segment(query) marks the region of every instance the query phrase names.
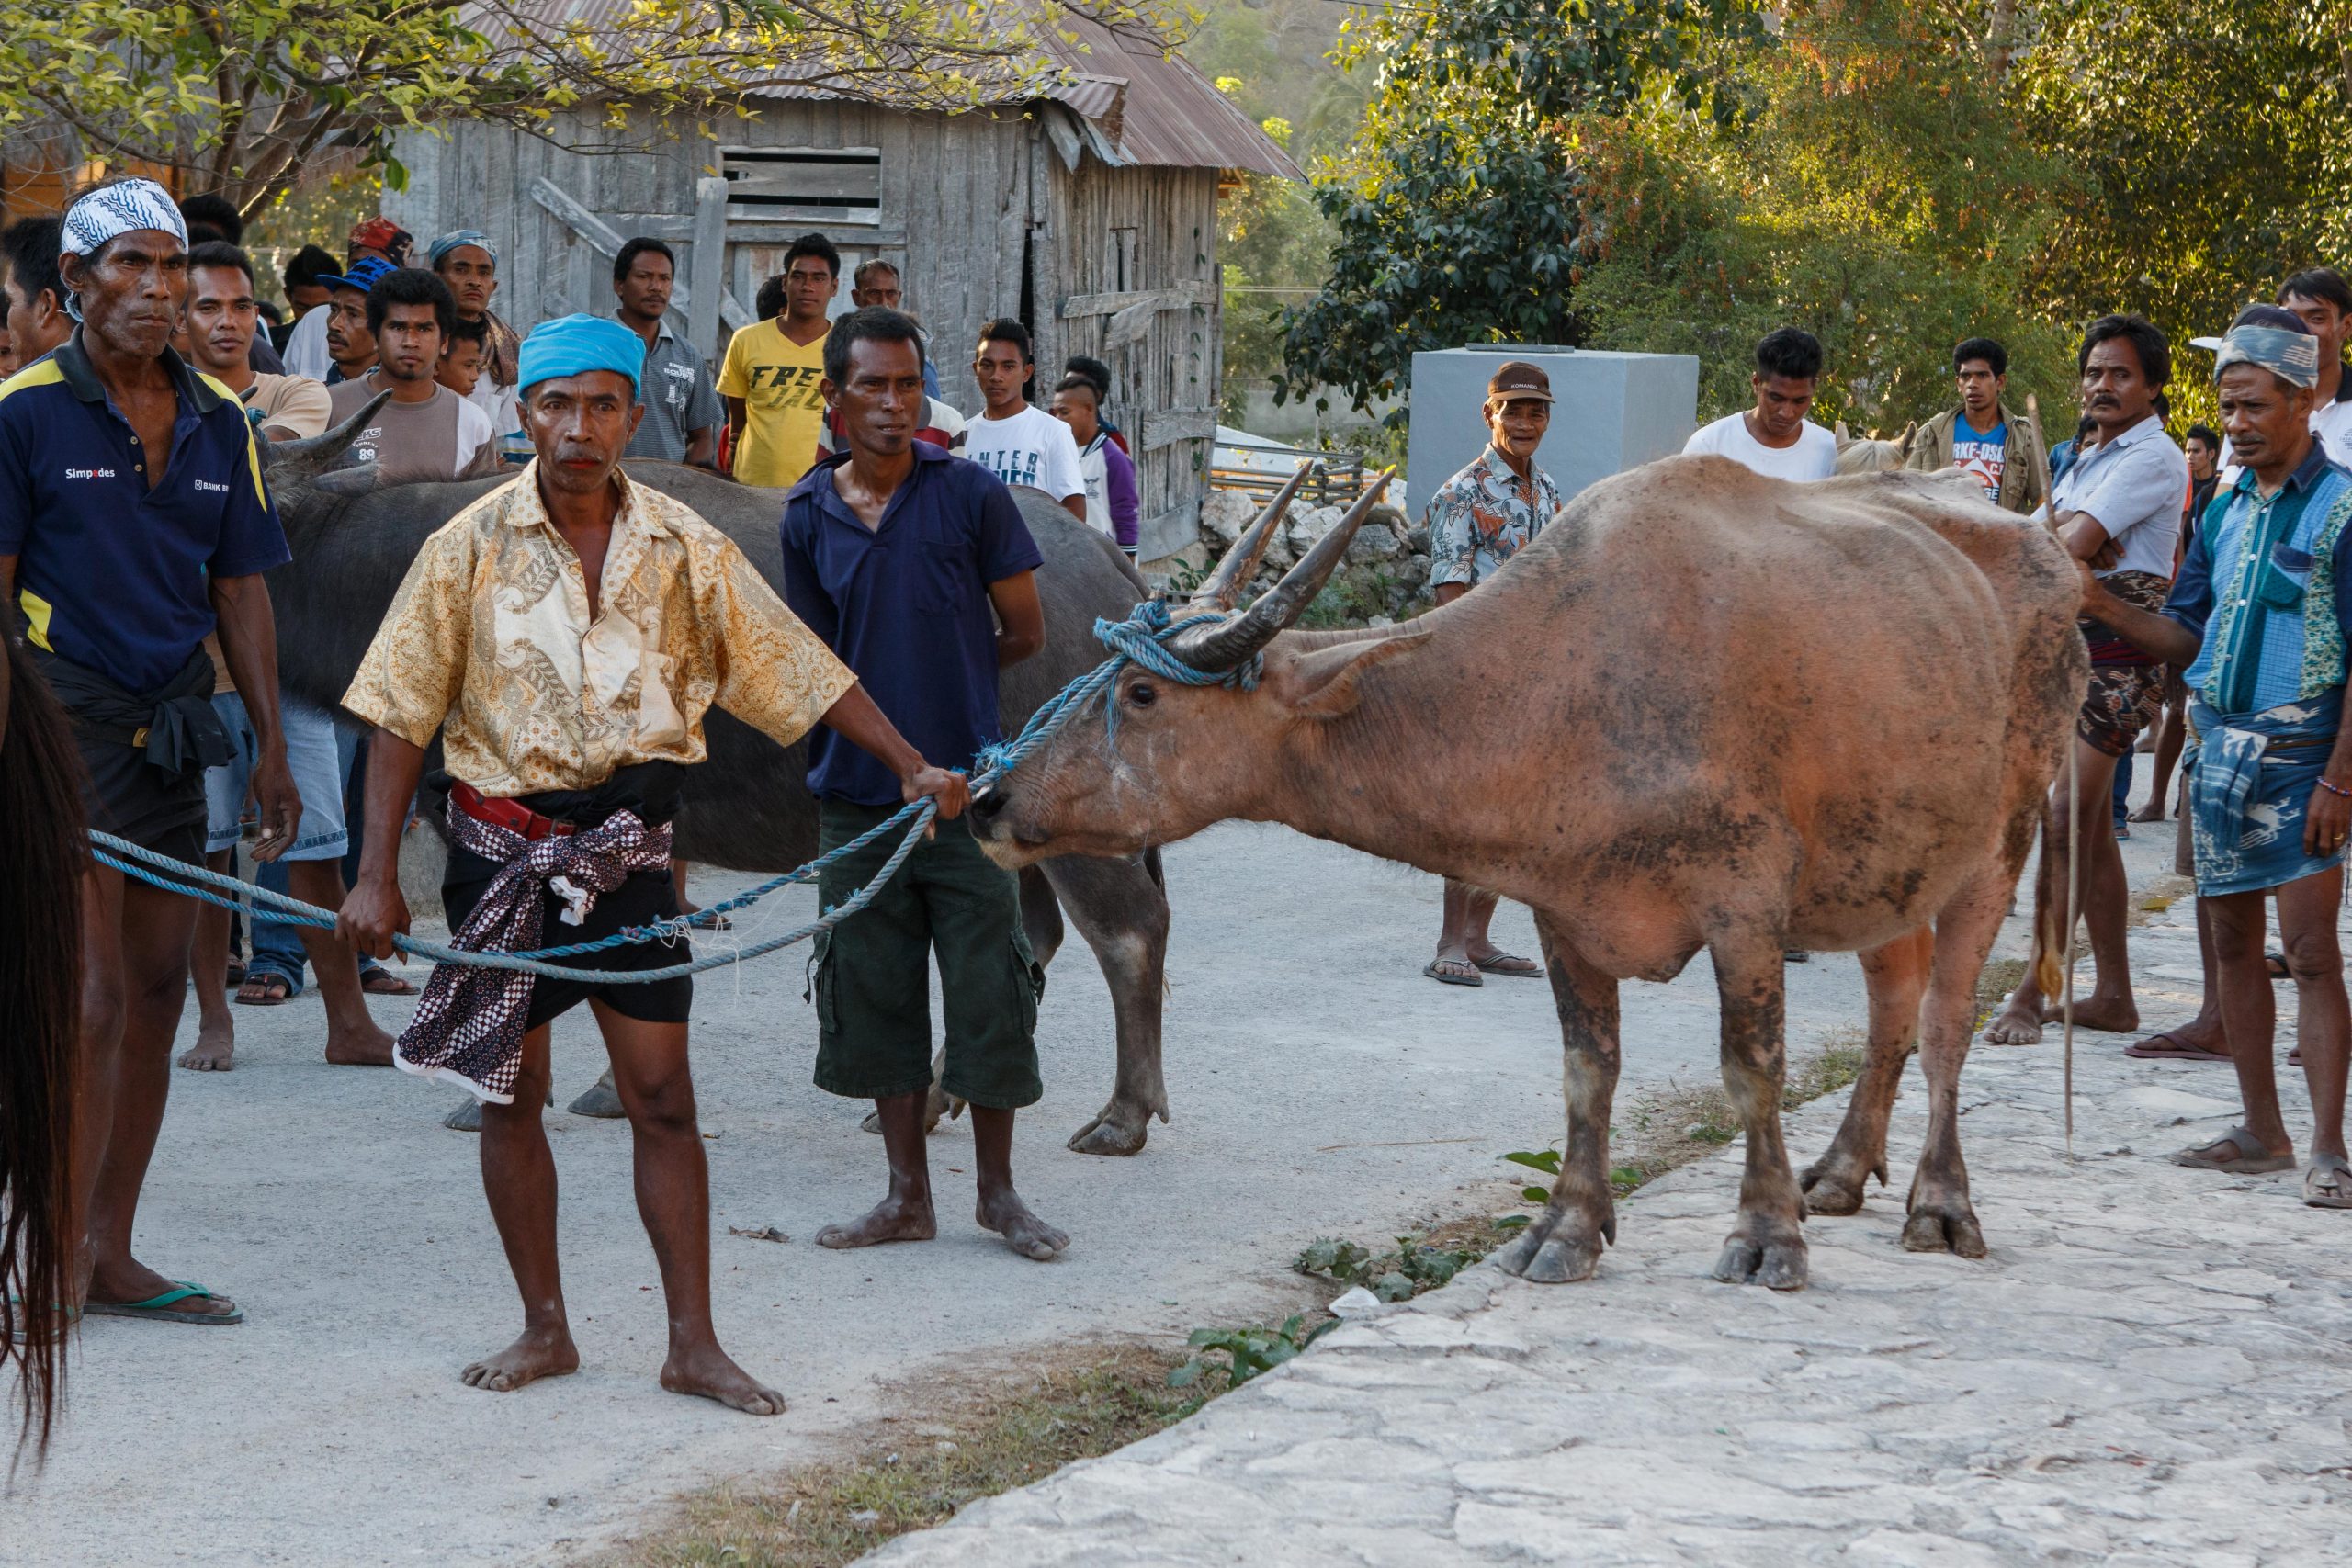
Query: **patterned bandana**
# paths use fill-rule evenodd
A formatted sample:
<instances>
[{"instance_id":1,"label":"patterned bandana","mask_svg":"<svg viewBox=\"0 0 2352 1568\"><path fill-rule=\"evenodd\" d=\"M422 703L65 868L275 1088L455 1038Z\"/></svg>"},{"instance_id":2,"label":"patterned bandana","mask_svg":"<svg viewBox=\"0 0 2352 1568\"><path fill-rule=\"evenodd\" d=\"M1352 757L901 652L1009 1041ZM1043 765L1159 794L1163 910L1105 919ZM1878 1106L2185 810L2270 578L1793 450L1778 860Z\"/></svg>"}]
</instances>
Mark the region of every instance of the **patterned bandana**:
<instances>
[{"instance_id":1,"label":"patterned bandana","mask_svg":"<svg viewBox=\"0 0 2352 1568\"><path fill-rule=\"evenodd\" d=\"M154 181L132 177L89 191L72 204L62 221L61 240L62 253L87 258L118 235L138 230L152 230L173 234L184 247L188 240L183 217L170 195ZM83 320L77 296L69 290L64 304L70 318L78 322Z\"/></svg>"},{"instance_id":2,"label":"patterned bandana","mask_svg":"<svg viewBox=\"0 0 2352 1568\"><path fill-rule=\"evenodd\" d=\"M503 865L450 944L460 951L529 952L542 946L544 897L550 890L565 900L564 922L582 919L600 894L616 888L630 873L667 868L673 837L668 823L652 829L627 809L579 833L529 840L503 827L487 824L453 807L447 817L451 838L461 848ZM484 1100L511 1105L535 977L521 971L437 964L408 1026L398 1038L394 1064L404 1072L458 1083Z\"/></svg>"},{"instance_id":3,"label":"patterned bandana","mask_svg":"<svg viewBox=\"0 0 2352 1568\"><path fill-rule=\"evenodd\" d=\"M435 239L428 247L428 266L436 269L443 259L456 249L471 246L484 250L495 267L499 258L496 248L481 231L469 229L452 231Z\"/></svg>"}]
</instances>

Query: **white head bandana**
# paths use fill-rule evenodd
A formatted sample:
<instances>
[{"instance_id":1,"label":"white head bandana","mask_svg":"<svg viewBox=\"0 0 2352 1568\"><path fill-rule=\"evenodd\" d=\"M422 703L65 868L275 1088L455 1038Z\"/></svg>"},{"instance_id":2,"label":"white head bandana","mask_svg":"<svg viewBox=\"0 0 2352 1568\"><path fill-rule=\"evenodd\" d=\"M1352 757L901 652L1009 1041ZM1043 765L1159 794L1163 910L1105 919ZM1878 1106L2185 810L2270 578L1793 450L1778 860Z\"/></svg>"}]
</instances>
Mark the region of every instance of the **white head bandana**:
<instances>
[{"instance_id":1,"label":"white head bandana","mask_svg":"<svg viewBox=\"0 0 2352 1568\"><path fill-rule=\"evenodd\" d=\"M188 238L185 223L175 202L161 186L145 178L130 178L92 190L74 201L63 218L61 242L63 254L88 258L117 235L138 230L153 230L172 234L185 246ZM69 291L64 304L70 318L78 322L82 318L77 296Z\"/></svg>"}]
</instances>

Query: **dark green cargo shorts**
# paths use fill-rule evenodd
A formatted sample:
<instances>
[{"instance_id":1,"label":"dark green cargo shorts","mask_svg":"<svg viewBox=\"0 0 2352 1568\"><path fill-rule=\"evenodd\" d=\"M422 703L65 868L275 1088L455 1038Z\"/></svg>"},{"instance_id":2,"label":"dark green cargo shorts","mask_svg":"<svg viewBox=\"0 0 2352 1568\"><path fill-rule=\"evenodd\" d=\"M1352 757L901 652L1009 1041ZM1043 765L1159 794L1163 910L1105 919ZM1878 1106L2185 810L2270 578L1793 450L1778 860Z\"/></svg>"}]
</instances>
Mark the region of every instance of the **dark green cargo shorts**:
<instances>
[{"instance_id":1,"label":"dark green cargo shorts","mask_svg":"<svg viewBox=\"0 0 2352 1568\"><path fill-rule=\"evenodd\" d=\"M871 904L815 941L812 990L820 1026L814 1081L821 1089L854 1099L882 1099L923 1089L931 1084L932 1034L929 978L934 953L944 994L944 1091L987 1109L1014 1110L1035 1103L1042 1093L1034 1028L1044 979L1022 929L1016 877L988 860L965 820L939 824L935 838L920 845ZM820 872L820 906L830 908L844 901L871 878L899 842L896 832ZM896 808L820 801L820 852L828 852L887 819Z\"/></svg>"}]
</instances>

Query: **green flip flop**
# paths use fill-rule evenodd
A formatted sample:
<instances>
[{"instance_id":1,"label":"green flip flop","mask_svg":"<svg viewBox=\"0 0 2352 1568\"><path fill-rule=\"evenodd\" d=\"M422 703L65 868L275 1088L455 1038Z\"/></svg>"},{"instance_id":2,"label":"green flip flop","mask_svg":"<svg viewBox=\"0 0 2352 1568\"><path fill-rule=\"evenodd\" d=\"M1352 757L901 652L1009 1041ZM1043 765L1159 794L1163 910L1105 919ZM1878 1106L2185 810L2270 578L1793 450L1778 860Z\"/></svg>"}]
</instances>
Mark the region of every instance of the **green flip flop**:
<instances>
[{"instance_id":1,"label":"green flip flop","mask_svg":"<svg viewBox=\"0 0 2352 1568\"><path fill-rule=\"evenodd\" d=\"M172 1310L177 1303L191 1299L217 1300L212 1292L198 1283L178 1280L177 1287L141 1302L115 1303L91 1300L85 1303L85 1312L91 1316L112 1316L205 1325L231 1325L243 1322L243 1309L232 1307L229 1313L218 1314Z\"/></svg>"}]
</instances>

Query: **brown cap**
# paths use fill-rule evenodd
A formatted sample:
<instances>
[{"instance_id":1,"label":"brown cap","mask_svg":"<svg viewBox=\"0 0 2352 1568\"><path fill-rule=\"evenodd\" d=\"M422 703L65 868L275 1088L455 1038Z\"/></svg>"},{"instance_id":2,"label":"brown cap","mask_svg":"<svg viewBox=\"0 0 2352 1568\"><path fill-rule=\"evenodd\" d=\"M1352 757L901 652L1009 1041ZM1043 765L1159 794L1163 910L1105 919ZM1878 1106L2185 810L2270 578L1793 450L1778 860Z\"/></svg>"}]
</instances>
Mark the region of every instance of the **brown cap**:
<instances>
[{"instance_id":1,"label":"brown cap","mask_svg":"<svg viewBox=\"0 0 2352 1568\"><path fill-rule=\"evenodd\" d=\"M1489 400L1532 398L1550 402L1554 400L1547 374L1534 364L1513 360L1499 367L1488 381L1487 395Z\"/></svg>"}]
</instances>

